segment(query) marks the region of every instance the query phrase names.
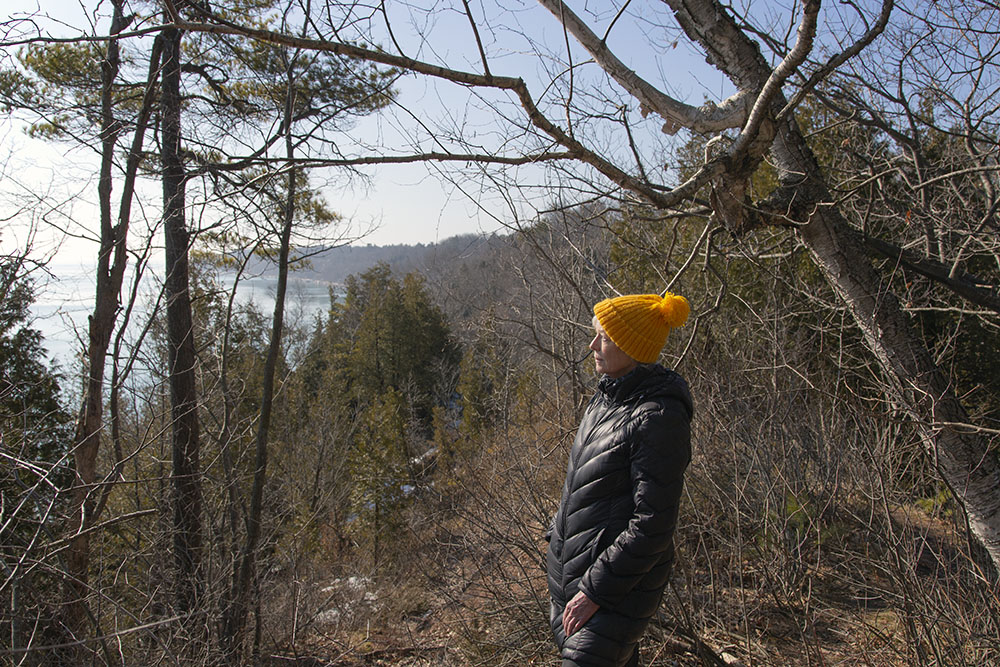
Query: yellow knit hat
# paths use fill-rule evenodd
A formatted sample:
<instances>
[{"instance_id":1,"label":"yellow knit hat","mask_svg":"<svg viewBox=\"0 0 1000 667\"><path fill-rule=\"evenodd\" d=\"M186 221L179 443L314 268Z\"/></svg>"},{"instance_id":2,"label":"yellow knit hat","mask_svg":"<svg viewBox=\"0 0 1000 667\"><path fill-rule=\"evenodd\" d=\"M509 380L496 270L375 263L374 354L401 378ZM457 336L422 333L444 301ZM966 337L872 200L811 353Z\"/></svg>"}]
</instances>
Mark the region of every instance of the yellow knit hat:
<instances>
[{"instance_id":1,"label":"yellow knit hat","mask_svg":"<svg viewBox=\"0 0 1000 667\"><path fill-rule=\"evenodd\" d=\"M662 297L656 294L628 295L603 300L594 306L594 314L605 331L618 348L640 363L652 363L656 361L671 329L683 325L690 312L689 304L684 297L667 292Z\"/></svg>"}]
</instances>

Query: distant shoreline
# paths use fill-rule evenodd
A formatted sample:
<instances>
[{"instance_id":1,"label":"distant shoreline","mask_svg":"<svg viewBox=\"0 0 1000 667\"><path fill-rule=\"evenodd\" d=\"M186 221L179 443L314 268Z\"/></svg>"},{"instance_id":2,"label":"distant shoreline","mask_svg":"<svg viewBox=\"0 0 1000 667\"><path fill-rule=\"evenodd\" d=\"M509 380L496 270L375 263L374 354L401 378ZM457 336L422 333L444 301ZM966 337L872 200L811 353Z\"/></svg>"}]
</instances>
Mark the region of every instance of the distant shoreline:
<instances>
[{"instance_id":1,"label":"distant shoreline","mask_svg":"<svg viewBox=\"0 0 1000 667\"><path fill-rule=\"evenodd\" d=\"M81 344L86 338L86 325L92 311L93 297L93 284L90 274L79 271L75 264L67 274L60 275L55 269L56 279L41 290L36 301L31 307L32 317L31 326L42 334L44 347L50 360L57 362L66 370L71 369ZM286 312L298 306L306 316L325 313L329 310L331 289L338 296L343 294L344 288L342 284L313 277L290 275L286 299ZM261 274L242 278L237 286L236 304L253 304L264 312L272 311L277 281L277 275ZM229 271L219 273L220 285L231 288L237 273ZM133 324L143 317L133 314Z\"/></svg>"}]
</instances>

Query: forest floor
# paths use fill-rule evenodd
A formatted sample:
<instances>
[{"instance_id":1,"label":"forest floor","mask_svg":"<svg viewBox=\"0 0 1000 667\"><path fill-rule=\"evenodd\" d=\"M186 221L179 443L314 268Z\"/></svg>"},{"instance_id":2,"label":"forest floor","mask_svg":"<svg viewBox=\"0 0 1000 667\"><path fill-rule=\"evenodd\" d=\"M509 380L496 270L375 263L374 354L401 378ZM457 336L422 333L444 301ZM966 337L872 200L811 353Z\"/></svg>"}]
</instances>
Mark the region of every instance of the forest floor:
<instances>
[{"instance_id":1,"label":"forest floor","mask_svg":"<svg viewBox=\"0 0 1000 667\"><path fill-rule=\"evenodd\" d=\"M751 665L759 667L847 666L892 667L922 663L907 640L909 635L898 598L881 592L898 590L900 583L886 580L894 576L892 567L859 557L866 538L856 534L844 542L853 545L851 551L826 557L820 566L803 565L801 581L778 595L782 583L773 581L759 563L745 563L741 586L720 585L708 567L696 558L680 563L659 615L642 642L642 665L676 667ZM513 561L497 563L487 571L473 562L447 564L414 554L415 569L424 573L374 590L374 598L388 602L356 615L347 623L318 626L297 649L272 658L268 665L286 665L362 667L559 665L559 661L547 635L547 623L538 596L544 593L544 575L529 569L531 580L517 579L524 565ZM957 534L953 525L914 507L893 513L901 535L899 560L909 564L908 586L939 585L944 578L955 576ZM470 579L469 572L480 572L481 580ZM866 582L865 591L856 588L859 581ZM430 566L439 569L427 576Z\"/></svg>"}]
</instances>

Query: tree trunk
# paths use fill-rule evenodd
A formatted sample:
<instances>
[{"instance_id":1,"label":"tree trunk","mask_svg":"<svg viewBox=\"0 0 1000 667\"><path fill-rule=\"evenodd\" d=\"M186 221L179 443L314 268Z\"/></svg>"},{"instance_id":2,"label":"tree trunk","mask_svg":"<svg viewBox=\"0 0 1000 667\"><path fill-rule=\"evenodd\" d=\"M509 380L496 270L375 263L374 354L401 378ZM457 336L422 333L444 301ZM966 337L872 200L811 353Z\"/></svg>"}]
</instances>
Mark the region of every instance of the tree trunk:
<instances>
[{"instance_id":1,"label":"tree trunk","mask_svg":"<svg viewBox=\"0 0 1000 667\"><path fill-rule=\"evenodd\" d=\"M925 447L943 479L965 510L970 528L986 550L996 568L1000 563L1000 463L986 441L969 426L968 416L946 375L937 367L927 347L915 334L906 319L897 297L884 287L883 280L874 269L859 232L850 227L835 209L814 204L832 199L827 196L808 196L814 214L799 229L800 236L831 285L848 307L868 346L892 384L892 399L915 424ZM772 152L784 170L801 169L807 166L804 161L792 159L795 153L778 149ZM800 132L796 129L783 133L786 146L798 143L801 150L806 148ZM807 173L817 175L819 167L814 165ZM816 194L826 194L818 181ZM815 189L799 186L798 193Z\"/></svg>"},{"instance_id":2,"label":"tree trunk","mask_svg":"<svg viewBox=\"0 0 1000 667\"><path fill-rule=\"evenodd\" d=\"M162 130L162 172L166 272L165 285L172 440L173 528L176 603L179 612L189 612L196 608L202 590L201 553L202 548L199 446L194 329L189 289L189 236L185 221L185 176L181 148L181 31L167 28L163 34L164 41L161 106Z\"/></svg>"},{"instance_id":3,"label":"tree trunk","mask_svg":"<svg viewBox=\"0 0 1000 667\"><path fill-rule=\"evenodd\" d=\"M101 162L98 185L101 237L98 259L94 308L88 323L87 375L81 407L77 420L73 443L75 478L69 509L68 531L72 536L66 556L67 582L65 594L64 623L77 639L82 639L87 620L86 599L88 591L90 555L88 528L93 524L97 458L102 430L105 361L118 310L118 301L127 258L125 251L127 220L120 220L117 227L112 226L111 200L114 153L120 130L113 113L113 86L118 74L120 62L118 40L110 39L102 68ZM115 0L110 35L117 35L124 27L123 0ZM131 192L125 192L122 197L131 196Z\"/></svg>"},{"instance_id":4,"label":"tree trunk","mask_svg":"<svg viewBox=\"0 0 1000 667\"><path fill-rule=\"evenodd\" d=\"M864 249L863 240L835 208L819 164L791 115L778 124L770 150L783 187L788 193L781 215L798 223L798 233L835 291L848 307L871 352L891 382L893 398L915 423L927 450L940 473L966 511L971 530L986 549L995 567L1000 566L1000 463L983 438L968 426L968 417L945 374L936 366L928 349L910 327L895 295L889 292ZM717 0L691 3L667 0L684 31L704 48L710 61L729 76L743 91L759 90L772 71L755 44L737 25ZM780 93L771 103L771 119L786 103Z\"/></svg>"},{"instance_id":5,"label":"tree trunk","mask_svg":"<svg viewBox=\"0 0 1000 667\"><path fill-rule=\"evenodd\" d=\"M282 340L284 307L286 294L291 234L295 215L296 185L297 170L289 168L287 172L287 188L283 213L278 262L278 276L272 322L272 328L264 370L260 414L255 441L255 463L246 539L237 568L234 568L233 590L230 605L226 612L223 641L232 664L239 664L251 591L259 591L259 586L254 584L262 515L263 495L266 478L269 428L273 403L275 378ZM291 129L294 97L294 77L290 65L286 95L284 121L286 155L290 163L294 158L294 147ZM259 602L253 606L259 610Z\"/></svg>"}]
</instances>

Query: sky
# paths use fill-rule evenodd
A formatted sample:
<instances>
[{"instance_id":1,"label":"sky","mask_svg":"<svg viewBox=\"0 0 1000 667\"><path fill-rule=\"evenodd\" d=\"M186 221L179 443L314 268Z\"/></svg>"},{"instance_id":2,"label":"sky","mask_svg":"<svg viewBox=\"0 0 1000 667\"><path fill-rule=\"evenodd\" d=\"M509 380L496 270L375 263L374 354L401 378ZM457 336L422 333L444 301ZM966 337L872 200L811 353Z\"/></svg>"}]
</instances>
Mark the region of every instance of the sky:
<instances>
[{"instance_id":1,"label":"sky","mask_svg":"<svg viewBox=\"0 0 1000 667\"><path fill-rule=\"evenodd\" d=\"M332 176L324 193L332 208L352 223L350 233L360 244L431 243L459 234L505 231L545 203L547 178L539 168L521 168L506 176L519 189L512 194L479 187L474 181L449 182L435 164L413 164L364 169L365 179ZM34 241L40 255L55 251L63 262L94 255L93 233L96 154L30 139L17 122L0 120L0 219L5 219L43 192L65 208L28 218L22 214L0 237L2 246L24 245L24 221L42 223ZM571 0L569 5L599 32L615 22L608 45L628 66L666 92L689 104L725 99L733 89L681 36L662 2L630 2L630 15L617 18L613 0ZM568 47L577 65L589 57L564 34L557 20L536 3L526 0L482 0L469 4L479 20L494 74L523 77L536 100L548 93L549 70L561 66L537 53L548 51L563 60ZM406 153L416 121L430 125L439 121L461 124L482 136L484 146L499 146L495 112L482 108L497 98L476 99L466 88L447 82L409 74L398 82L398 106L391 111L370 116L360 121L349 137L370 144L381 141L388 153ZM374 37L384 43L394 39L408 56L478 73L482 67L468 19L458 10L462 3L431 0L385 3L394 29L391 38L385 31ZM109 3L96 0L4 0L8 18L31 16L47 32L61 36L87 31L97 6L106 16ZM789 10L798 0L739 0L733 4L738 11L748 7L762 23L777 26L776 34L788 32ZM154 208L159 186L146 183L148 209ZM523 109L507 107L507 111L523 120ZM423 139L423 148L441 149ZM108 29L98 20L98 35ZM57 228L71 233L59 239ZM155 217L155 210L142 211L148 217Z\"/></svg>"},{"instance_id":2,"label":"sky","mask_svg":"<svg viewBox=\"0 0 1000 667\"><path fill-rule=\"evenodd\" d=\"M31 244L35 260L50 262L48 274L39 270L40 309L48 309L48 330L60 329L62 339L89 309L96 252L96 154L94 150L32 139L19 119L0 116L0 221L0 253ZM459 234L505 232L527 219L551 198L551 173L534 166L505 171L505 188L490 188L490 178L477 180L450 170L448 179L435 164L415 164L364 169L364 179L332 175L324 194L330 206L352 224L348 232L360 244L433 243ZM630 3L630 15L617 19L612 0L570 0L570 4L598 33L615 23L608 45L629 67L676 98L693 105L724 99L733 91L729 83L680 37L663 2ZM373 152L403 154L413 150L414 127L450 123L485 148L515 152L521 138L498 129L496 104L521 123L525 113L508 98L485 91L478 96L453 83L409 74L397 82L397 105L391 111L364 117L345 137L345 142L383 146ZM483 0L469 4L479 19L493 74L523 77L536 100L554 92L547 85L562 68L569 48L579 81L597 81L599 90L615 90L596 67L580 66L590 57L565 34L554 17L531 0ZM480 73L482 65L467 17L458 10L463 3L432 0L386 3L395 32L375 37L385 43L395 40L409 57ZM109 4L95 0L5 0L8 20L30 15L47 33L63 36L85 32L106 33L105 24L88 30L97 5L105 15ZM130 237L137 251L148 242L153 249L153 267L160 266L159 185L151 180L142 185L141 203L135 207ZM796 0L738 0L739 9L749 3L765 22L786 25ZM590 136L596 150L628 151L621 136ZM664 139L652 117L641 130L653 144ZM421 150L442 148L425 137L417 142ZM459 151L458 144L438 133L441 144ZM9 66L11 49L0 66ZM423 1L429 9L414 9ZM393 14L405 8L409 16Z\"/></svg>"},{"instance_id":3,"label":"sky","mask_svg":"<svg viewBox=\"0 0 1000 667\"><path fill-rule=\"evenodd\" d=\"M0 252L7 253L31 245L33 259L48 266L36 272L36 326L44 334L55 357L68 358L92 304L98 211L96 205L98 155L92 149L28 137L22 119L0 116L0 221ZM519 189L507 192L483 187L477 181L445 178L435 165L415 164L364 169L364 178L342 178L334 173L324 194L331 207L351 223L349 235L358 236L357 243L374 245L431 243L460 234L504 232L530 216L546 197L547 176L538 167L520 167L504 175ZM366 116L352 130L351 137L366 144L385 143L393 154L406 153L411 143L413 122L432 123L439 119L461 125L487 147L504 140L495 129L493 112L485 108L496 96L470 97L465 87L409 74L398 81L395 112ZM473 5L476 11L491 12L492 29L481 37L498 56L490 61L495 74L522 76L535 96L543 94L547 62L532 53L536 44L556 43L555 50L564 49L564 37L552 15L535 4L509 0L509 8L491 4ZM466 16L441 9L416 16L420 29L406 30L404 17L393 16L397 40L409 56L475 72L482 68ZM48 34L67 37L82 32L105 33L106 23L90 29L96 5L106 14L108 5L91 0L5 0L8 20L29 16ZM663 81L669 69L680 95L700 99L722 95L725 89L708 90L706 72L712 72L697 55L672 48L667 63L640 60L631 64L644 75ZM159 185L149 179L143 183L130 230L131 245L138 251L151 244L153 269L163 265L159 225ZM620 42L612 44L628 61L630 38L623 30ZM578 48L573 60L585 60ZM507 108L523 119L523 110ZM441 149L424 141L423 148ZM419 33L433 35L424 42Z\"/></svg>"},{"instance_id":4,"label":"sky","mask_svg":"<svg viewBox=\"0 0 1000 667\"><path fill-rule=\"evenodd\" d=\"M503 231L520 215L530 215L530 206L516 212L509 198L476 188L470 181L463 184L469 192L443 178L434 165L388 165L365 171L366 179L333 180L325 194L332 207L353 223L353 233L369 230L358 242L382 245L393 243L431 243L458 234ZM0 190L8 211L40 192L54 194L56 200L69 201L79 194L92 203L96 189L92 176L96 169L96 155L85 150L51 145L25 136L18 122L0 123L0 156L6 160L0 167L8 173ZM421 120L459 114L469 124L481 124L488 135L489 113L467 106L468 91L454 84L407 75L398 84L400 111L394 119L383 116L366 118L353 130L360 135L379 136L401 153L406 151L407 136L397 128L418 116ZM537 58L527 55L533 40L561 44L563 37L556 20L544 10L530 4L511 3L512 10L479 4L500 27L482 36L504 55L491 61L496 74L523 76L536 96L544 91ZM416 32L397 29L406 24L399 19L395 36L411 56L451 63L457 68L477 71L481 68L466 18L454 11L438 11L425 14L423 29L433 28L433 39L422 42ZM94 255L94 244L85 240L98 214L94 206L77 198L68 216L49 211L34 241L39 253L55 251L63 262ZM96 6L91 0L6 0L8 17L37 13L40 5L51 19L43 23L52 34L65 35L86 27L92 18L83 8ZM675 80L668 83L696 100L725 92L705 89L706 72L712 72L698 55L674 49L666 64ZM664 76L664 64L641 61L632 65L655 80ZM544 184L539 169L522 169L523 181ZM24 231L19 234L4 232L0 244L24 243ZM628 61L630 40L622 28L623 37L616 46ZM147 184L150 203L156 199L156 184ZM59 239L53 229L66 227L71 235ZM525 198L544 196L536 188L533 195L521 193ZM73 228L71 217L84 228Z\"/></svg>"}]
</instances>

